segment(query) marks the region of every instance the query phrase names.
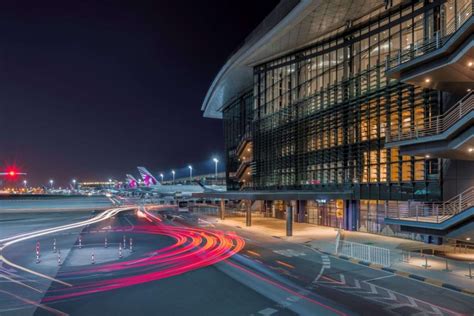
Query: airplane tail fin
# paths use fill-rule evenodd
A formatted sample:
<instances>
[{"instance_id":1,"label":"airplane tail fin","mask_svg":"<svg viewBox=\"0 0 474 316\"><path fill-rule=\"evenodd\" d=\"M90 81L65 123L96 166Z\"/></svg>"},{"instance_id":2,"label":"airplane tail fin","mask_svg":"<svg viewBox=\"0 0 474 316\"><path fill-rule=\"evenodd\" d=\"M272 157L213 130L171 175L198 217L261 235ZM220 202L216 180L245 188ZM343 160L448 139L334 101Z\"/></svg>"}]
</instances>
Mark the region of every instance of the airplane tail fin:
<instances>
[{"instance_id":1,"label":"airplane tail fin","mask_svg":"<svg viewBox=\"0 0 474 316\"><path fill-rule=\"evenodd\" d=\"M137 167L142 178L146 186L154 185L160 185L159 181L144 167Z\"/></svg>"}]
</instances>

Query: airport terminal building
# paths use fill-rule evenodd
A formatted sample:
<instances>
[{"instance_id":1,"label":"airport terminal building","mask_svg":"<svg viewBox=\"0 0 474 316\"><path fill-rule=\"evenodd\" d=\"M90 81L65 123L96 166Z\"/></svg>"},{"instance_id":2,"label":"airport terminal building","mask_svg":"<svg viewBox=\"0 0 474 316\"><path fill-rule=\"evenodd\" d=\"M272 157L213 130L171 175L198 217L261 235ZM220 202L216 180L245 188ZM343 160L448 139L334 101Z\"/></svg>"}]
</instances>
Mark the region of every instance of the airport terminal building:
<instances>
[{"instance_id":1,"label":"airport terminal building","mask_svg":"<svg viewBox=\"0 0 474 316\"><path fill-rule=\"evenodd\" d=\"M469 239L474 231L474 54L473 0L428 0L412 1L390 0L282 0L223 65L209 89L202 106L203 116L223 120L226 158L226 177L228 192L214 195L223 198L254 201L258 201L261 211L271 217L286 219L291 235L291 222L296 221L380 234L422 238L427 242L441 242L443 238Z\"/></svg>"}]
</instances>

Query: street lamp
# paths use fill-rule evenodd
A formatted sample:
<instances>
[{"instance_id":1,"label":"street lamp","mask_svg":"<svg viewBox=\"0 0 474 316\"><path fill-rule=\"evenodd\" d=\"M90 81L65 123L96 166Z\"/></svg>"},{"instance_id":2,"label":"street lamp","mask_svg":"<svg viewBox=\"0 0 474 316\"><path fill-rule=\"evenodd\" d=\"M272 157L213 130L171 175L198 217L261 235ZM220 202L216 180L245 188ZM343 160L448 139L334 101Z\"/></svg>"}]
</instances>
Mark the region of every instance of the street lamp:
<instances>
[{"instance_id":1,"label":"street lamp","mask_svg":"<svg viewBox=\"0 0 474 316\"><path fill-rule=\"evenodd\" d=\"M191 165L188 166L190 173L190 182L192 182L192 171L193 169Z\"/></svg>"},{"instance_id":2,"label":"street lamp","mask_svg":"<svg viewBox=\"0 0 474 316\"><path fill-rule=\"evenodd\" d=\"M215 164L215 174L216 184L217 182L218 166L218 164L219 160L217 158L213 158L213 160Z\"/></svg>"},{"instance_id":3,"label":"street lamp","mask_svg":"<svg viewBox=\"0 0 474 316\"><path fill-rule=\"evenodd\" d=\"M26 189L27 186L27 180L23 180L23 183Z\"/></svg>"},{"instance_id":4,"label":"street lamp","mask_svg":"<svg viewBox=\"0 0 474 316\"><path fill-rule=\"evenodd\" d=\"M164 176L164 175L165 174L161 173L160 172L161 182L163 182Z\"/></svg>"},{"instance_id":5,"label":"street lamp","mask_svg":"<svg viewBox=\"0 0 474 316\"><path fill-rule=\"evenodd\" d=\"M51 188L53 188L54 181L55 180L51 179L49 181Z\"/></svg>"},{"instance_id":6,"label":"street lamp","mask_svg":"<svg viewBox=\"0 0 474 316\"><path fill-rule=\"evenodd\" d=\"M171 171L172 175L173 183L175 182L175 171L173 170Z\"/></svg>"}]
</instances>

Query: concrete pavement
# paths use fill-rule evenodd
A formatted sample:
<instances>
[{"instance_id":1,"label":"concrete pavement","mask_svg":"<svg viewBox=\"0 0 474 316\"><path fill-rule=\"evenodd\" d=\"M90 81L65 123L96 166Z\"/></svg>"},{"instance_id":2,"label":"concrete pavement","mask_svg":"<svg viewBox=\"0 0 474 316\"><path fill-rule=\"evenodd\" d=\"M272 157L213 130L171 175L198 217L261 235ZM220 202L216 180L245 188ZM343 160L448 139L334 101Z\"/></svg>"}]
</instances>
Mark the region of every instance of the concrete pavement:
<instances>
[{"instance_id":1,"label":"concrete pavement","mask_svg":"<svg viewBox=\"0 0 474 316\"><path fill-rule=\"evenodd\" d=\"M448 259L431 255L432 250L438 251L444 250L443 246L431 245L416 241L361 232L343 231L342 236L343 240L390 249L391 257L391 268L411 274L415 274L425 278L437 280L441 283L447 283L474 292L474 263L472 267L473 279L468 278L470 261ZM253 215L251 227L245 226L245 217L227 217L224 221L208 215L209 220L231 226L238 227L253 233L277 237L284 240L309 246L327 253L335 254L336 244L336 238L338 230L334 228L303 223L293 223L293 236L287 238L285 228L285 220L257 216ZM448 249L453 257L471 258L471 253L454 253L452 249ZM445 271L447 260L449 272ZM427 259L429 267L424 268ZM423 254L419 253L422 248ZM406 251L410 251L409 256Z\"/></svg>"}]
</instances>

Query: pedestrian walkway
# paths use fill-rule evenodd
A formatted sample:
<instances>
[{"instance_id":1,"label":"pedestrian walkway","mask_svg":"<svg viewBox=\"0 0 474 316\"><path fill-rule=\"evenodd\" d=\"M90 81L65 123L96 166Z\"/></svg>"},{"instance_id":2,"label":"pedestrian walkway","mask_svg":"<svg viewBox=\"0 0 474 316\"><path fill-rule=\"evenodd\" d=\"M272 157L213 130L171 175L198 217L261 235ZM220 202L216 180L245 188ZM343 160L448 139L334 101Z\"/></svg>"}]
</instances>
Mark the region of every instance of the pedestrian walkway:
<instances>
[{"instance_id":1,"label":"pedestrian walkway","mask_svg":"<svg viewBox=\"0 0 474 316\"><path fill-rule=\"evenodd\" d=\"M474 253L465 253L460 250L447 252L448 258L431 255L438 251L442 251L444 246L429 245L422 242L393 237L360 232L343 231L341 235L342 240L389 249L391 257L391 269L430 279L434 283L448 283L474 292L474 263L472 267L473 279L468 277L470 261L474 262ZM252 216L252 226L245 227L245 217L232 217L217 221L222 224L241 228L257 234L262 234L279 238L291 242L303 244L332 254L336 254L336 237L339 229L330 227L320 226L304 223L293 223L293 236L286 237L286 224L284 220L256 216ZM447 262L449 271L445 271Z\"/></svg>"}]
</instances>

